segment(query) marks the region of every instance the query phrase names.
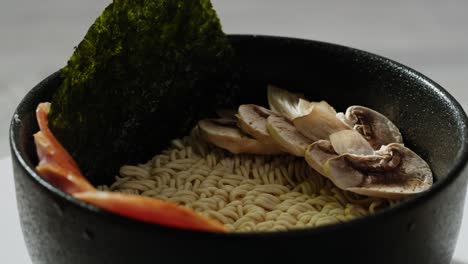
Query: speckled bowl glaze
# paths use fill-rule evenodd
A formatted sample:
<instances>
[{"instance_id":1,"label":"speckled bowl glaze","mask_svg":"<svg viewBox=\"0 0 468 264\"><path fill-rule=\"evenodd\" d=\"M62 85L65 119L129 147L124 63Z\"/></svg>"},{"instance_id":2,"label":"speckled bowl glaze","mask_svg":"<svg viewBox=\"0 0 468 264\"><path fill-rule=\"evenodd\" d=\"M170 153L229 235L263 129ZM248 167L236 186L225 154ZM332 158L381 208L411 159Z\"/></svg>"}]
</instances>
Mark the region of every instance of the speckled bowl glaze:
<instances>
[{"instance_id":1,"label":"speckled bowl glaze","mask_svg":"<svg viewBox=\"0 0 468 264\"><path fill-rule=\"evenodd\" d=\"M257 103L264 103L266 82L301 92L313 100L327 100L341 112L349 105L362 105L374 108L388 116L401 130L407 145L428 161L436 178L434 186L427 192L417 196L391 209L382 210L375 215L340 224L311 229L269 233L219 234L179 230L132 220L104 211L76 200L43 180L34 170L37 161L32 135L38 130L34 114L37 103L48 100L61 81L59 74L53 74L31 90L17 108L12 121L10 137L17 197L22 229L32 261L39 264L65 263L69 264L88 263L229 263L276 263L280 261L287 263L322 260L328 263L413 263L438 264L450 262L460 227L467 180L466 168L468 144L467 116L455 99L437 84L421 74L396 62L362 51L337 45L315 41L269 36L231 35L230 38L245 71L245 85Z\"/></svg>"}]
</instances>

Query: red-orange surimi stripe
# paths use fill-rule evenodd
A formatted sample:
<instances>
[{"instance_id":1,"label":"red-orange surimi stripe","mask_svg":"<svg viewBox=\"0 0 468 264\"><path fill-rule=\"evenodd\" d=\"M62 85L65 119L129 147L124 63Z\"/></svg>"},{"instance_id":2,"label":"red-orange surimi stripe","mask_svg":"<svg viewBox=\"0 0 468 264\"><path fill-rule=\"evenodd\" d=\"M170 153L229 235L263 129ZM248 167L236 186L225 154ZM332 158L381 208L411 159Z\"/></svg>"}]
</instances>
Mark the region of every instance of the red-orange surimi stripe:
<instances>
[{"instance_id":1,"label":"red-orange surimi stripe","mask_svg":"<svg viewBox=\"0 0 468 264\"><path fill-rule=\"evenodd\" d=\"M216 221L201 215L189 209L177 205L152 198L135 195L124 194L104 192L95 191L95 192L74 193L75 197L81 200L95 205L106 210L131 218L146 222L164 225L177 228L196 230L226 232L227 228Z\"/></svg>"}]
</instances>

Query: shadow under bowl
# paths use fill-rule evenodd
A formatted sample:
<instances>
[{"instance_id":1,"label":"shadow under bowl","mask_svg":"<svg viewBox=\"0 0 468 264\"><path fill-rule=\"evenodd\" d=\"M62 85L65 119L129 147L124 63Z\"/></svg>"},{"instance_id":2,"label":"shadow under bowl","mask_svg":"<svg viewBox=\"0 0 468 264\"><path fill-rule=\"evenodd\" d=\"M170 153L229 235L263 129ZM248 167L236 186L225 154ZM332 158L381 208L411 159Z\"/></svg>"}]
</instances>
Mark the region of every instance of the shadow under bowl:
<instances>
[{"instance_id":1,"label":"shadow under bowl","mask_svg":"<svg viewBox=\"0 0 468 264\"><path fill-rule=\"evenodd\" d=\"M263 103L267 82L302 93L312 100L326 100L341 111L350 105L362 105L373 108L389 117L400 129L407 145L426 160L432 168L436 181L432 189L393 208L380 211L374 215L335 225L286 232L218 234L180 230L136 221L104 211L75 199L43 180L34 169L37 160L32 135L38 130L34 115L37 103L49 100L61 81L58 73L52 75L31 90L17 108L11 124L10 137L17 197L22 229L31 258L34 263L114 263L145 263L151 261L165 263L203 262L207 263L275 262L279 261L294 262L325 260L329 263L357 262L362 263L449 263L455 247L461 222L467 179L466 167L468 144L467 117L458 102L440 86L418 72L388 59L359 50L322 42L271 36L231 35L230 39L247 74L245 87L257 95L256 103Z\"/></svg>"}]
</instances>

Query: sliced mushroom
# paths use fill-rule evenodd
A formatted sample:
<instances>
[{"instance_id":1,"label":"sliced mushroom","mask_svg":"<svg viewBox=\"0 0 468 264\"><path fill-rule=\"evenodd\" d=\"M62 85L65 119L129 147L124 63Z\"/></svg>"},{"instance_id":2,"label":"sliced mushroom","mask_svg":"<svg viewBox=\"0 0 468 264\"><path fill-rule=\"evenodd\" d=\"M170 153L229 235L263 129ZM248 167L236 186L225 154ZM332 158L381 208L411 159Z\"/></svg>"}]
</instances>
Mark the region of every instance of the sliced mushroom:
<instances>
[{"instance_id":1,"label":"sliced mushroom","mask_svg":"<svg viewBox=\"0 0 468 264\"><path fill-rule=\"evenodd\" d=\"M323 170L328 178L329 178L340 188L363 195L393 199L397 199L425 191L431 187L433 182L433 178L431 170L428 164L420 157L415 153L401 144L395 143L383 147L373 155L363 155L345 154L329 159L324 165Z\"/></svg>"},{"instance_id":2,"label":"sliced mushroom","mask_svg":"<svg viewBox=\"0 0 468 264\"><path fill-rule=\"evenodd\" d=\"M336 111L330 104L325 101L321 101L319 102L314 102L310 103L312 107L319 108L321 111L326 112L332 114L336 116L337 112ZM311 107L310 110L312 110ZM310 113L310 112L311 111L307 112Z\"/></svg>"},{"instance_id":3,"label":"sliced mushroom","mask_svg":"<svg viewBox=\"0 0 468 264\"><path fill-rule=\"evenodd\" d=\"M374 155L374 151L368 142L357 132L353 130L343 130L330 135L330 141L326 140L319 140L309 146L306 151L305 158L308 164L314 169L321 174L328 177L328 176L323 169L324 164L330 159L335 158L342 154L369 155Z\"/></svg>"},{"instance_id":4,"label":"sliced mushroom","mask_svg":"<svg viewBox=\"0 0 468 264\"><path fill-rule=\"evenodd\" d=\"M267 129L267 118L272 115L277 116L276 113L263 107L256 105L250 104L245 105L240 105L237 116L238 120L238 125L242 131L248 134L264 144L269 145L277 148L279 153L281 151L281 147L271 136Z\"/></svg>"},{"instance_id":5,"label":"sliced mushroom","mask_svg":"<svg viewBox=\"0 0 468 264\"><path fill-rule=\"evenodd\" d=\"M308 101L303 99L303 97L301 101L301 96L272 85L268 86L267 94L269 106L271 110L291 120L297 117L307 114L302 111L307 111L309 107L308 106Z\"/></svg>"},{"instance_id":6,"label":"sliced mushroom","mask_svg":"<svg viewBox=\"0 0 468 264\"><path fill-rule=\"evenodd\" d=\"M305 159L309 166L324 176L328 177L326 173L324 172L323 167L326 162L330 159L338 156L330 142L326 140L319 140L308 146L305 152Z\"/></svg>"},{"instance_id":7,"label":"sliced mushroom","mask_svg":"<svg viewBox=\"0 0 468 264\"><path fill-rule=\"evenodd\" d=\"M351 121L346 118L346 114L342 112L340 112L336 114L336 117L342 122L350 128L353 129L353 128L355 124L355 122Z\"/></svg>"},{"instance_id":8,"label":"sliced mushroom","mask_svg":"<svg viewBox=\"0 0 468 264\"><path fill-rule=\"evenodd\" d=\"M359 186L364 180L364 174L360 172L360 171L350 167L346 161L344 156L339 156L330 159L326 161L323 167L323 171L326 176L339 188L344 190L348 190L353 187ZM348 153L344 155L349 155Z\"/></svg>"},{"instance_id":9,"label":"sliced mushroom","mask_svg":"<svg viewBox=\"0 0 468 264\"><path fill-rule=\"evenodd\" d=\"M301 157L304 156L307 146L313 143L312 141L301 134L287 118L279 116L274 115L267 117L267 129L272 138L285 150L289 153L293 155Z\"/></svg>"},{"instance_id":10,"label":"sliced mushroom","mask_svg":"<svg viewBox=\"0 0 468 264\"><path fill-rule=\"evenodd\" d=\"M331 134L344 130L350 129L347 125L342 122L336 117L336 113L332 107L326 102L323 101L318 103L311 103L313 104L309 113L303 116L298 117L293 120L293 122L298 131L310 139L314 141L328 139Z\"/></svg>"},{"instance_id":11,"label":"sliced mushroom","mask_svg":"<svg viewBox=\"0 0 468 264\"><path fill-rule=\"evenodd\" d=\"M266 145L251 137L244 133L238 128L235 120L223 119L207 119L199 121L198 126L199 126L201 135L209 142L216 146L227 150L234 154L245 153L264 155L276 154L280 153L276 147L277 146Z\"/></svg>"},{"instance_id":12,"label":"sliced mushroom","mask_svg":"<svg viewBox=\"0 0 468 264\"><path fill-rule=\"evenodd\" d=\"M330 135L330 142L334 149L336 153L341 154L349 153L359 155L373 155L374 151L372 147L369 143L361 134L354 130L343 130L338 132L337 132Z\"/></svg>"},{"instance_id":13,"label":"sliced mushroom","mask_svg":"<svg viewBox=\"0 0 468 264\"><path fill-rule=\"evenodd\" d=\"M347 109L344 119L344 122L363 135L374 149L379 149L381 146L393 143L402 143L403 141L401 133L395 124L382 114L374 110L361 106L352 106Z\"/></svg>"}]
</instances>

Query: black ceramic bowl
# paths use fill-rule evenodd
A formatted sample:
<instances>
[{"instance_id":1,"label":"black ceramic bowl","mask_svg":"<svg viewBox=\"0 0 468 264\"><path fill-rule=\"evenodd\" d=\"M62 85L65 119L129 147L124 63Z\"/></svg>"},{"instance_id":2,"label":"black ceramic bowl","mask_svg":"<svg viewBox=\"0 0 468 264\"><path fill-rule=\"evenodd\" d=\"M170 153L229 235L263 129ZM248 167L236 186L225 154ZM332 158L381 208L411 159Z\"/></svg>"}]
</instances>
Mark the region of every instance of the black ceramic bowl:
<instances>
[{"instance_id":1,"label":"black ceramic bowl","mask_svg":"<svg viewBox=\"0 0 468 264\"><path fill-rule=\"evenodd\" d=\"M256 84L270 82L287 88L303 92L309 98L328 101L342 111L346 106L359 104L371 107L387 115L401 130L407 145L429 162L437 180L431 190L391 209L384 210L374 215L342 224L304 230L271 233L217 234L179 230L132 220L107 212L74 199L43 180L34 170L36 160L32 134L37 131L34 113L37 103L48 100L61 81L58 74L52 75L30 91L18 107L13 119L10 136L18 205L22 228L29 252L34 263L88 263L195 263L252 262L263 263L280 261L297 262L325 260L329 263L449 263L456 243L461 220L467 180L466 172L468 136L466 115L456 100L437 84L415 71L395 62L363 51L321 42L277 37L236 35L230 37L244 67L249 74L250 89L264 96L265 86Z\"/></svg>"}]
</instances>

